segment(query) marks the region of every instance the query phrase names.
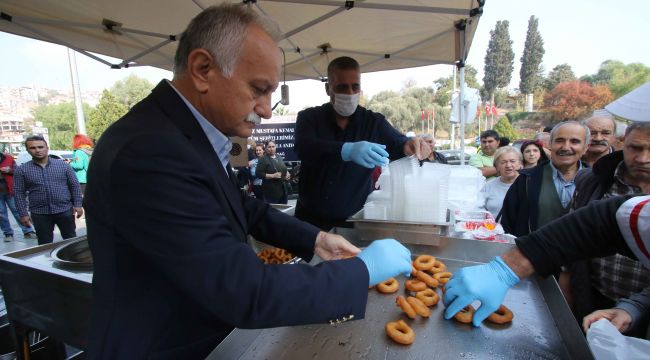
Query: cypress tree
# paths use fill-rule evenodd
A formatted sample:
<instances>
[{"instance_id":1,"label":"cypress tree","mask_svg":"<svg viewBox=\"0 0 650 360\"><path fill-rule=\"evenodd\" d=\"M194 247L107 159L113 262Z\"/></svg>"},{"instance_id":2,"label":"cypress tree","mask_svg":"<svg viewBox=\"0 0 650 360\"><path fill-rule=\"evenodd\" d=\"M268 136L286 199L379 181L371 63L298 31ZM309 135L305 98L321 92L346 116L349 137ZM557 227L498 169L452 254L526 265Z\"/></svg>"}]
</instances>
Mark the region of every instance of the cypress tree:
<instances>
[{"instance_id":1,"label":"cypress tree","mask_svg":"<svg viewBox=\"0 0 650 360\"><path fill-rule=\"evenodd\" d=\"M519 89L522 94L532 94L538 87L542 85L542 69L541 64L544 53L543 40L538 30L538 20L535 16L531 16L529 20L526 40L523 54L521 58L520 80Z\"/></svg>"},{"instance_id":2,"label":"cypress tree","mask_svg":"<svg viewBox=\"0 0 650 360\"><path fill-rule=\"evenodd\" d=\"M509 34L509 22L506 20L496 22L495 29L490 31L490 39L487 52L485 57L484 76L483 80L485 89L491 96L491 103L494 104L494 91L498 88L506 87L510 82L513 70L514 60L514 53L512 49L512 41Z\"/></svg>"}]
</instances>

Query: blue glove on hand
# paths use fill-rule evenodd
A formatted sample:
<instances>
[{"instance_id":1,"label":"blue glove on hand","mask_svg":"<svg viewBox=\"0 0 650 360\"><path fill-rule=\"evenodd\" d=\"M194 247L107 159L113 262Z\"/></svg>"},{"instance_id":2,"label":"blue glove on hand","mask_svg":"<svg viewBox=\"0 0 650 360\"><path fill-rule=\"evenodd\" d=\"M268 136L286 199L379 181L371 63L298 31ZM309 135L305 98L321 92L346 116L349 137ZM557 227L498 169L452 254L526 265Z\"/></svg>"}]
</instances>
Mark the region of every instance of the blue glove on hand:
<instances>
[{"instance_id":1,"label":"blue glove on hand","mask_svg":"<svg viewBox=\"0 0 650 360\"><path fill-rule=\"evenodd\" d=\"M350 161L350 160L359 165L367 168L371 168L388 164L388 158L389 154L385 151L385 145L364 141L358 142L347 142L343 144L341 151L341 156L344 161Z\"/></svg>"},{"instance_id":2,"label":"blue glove on hand","mask_svg":"<svg viewBox=\"0 0 650 360\"><path fill-rule=\"evenodd\" d=\"M472 322L475 327L480 326L481 322L500 307L508 289L518 283L520 280L516 274L505 264L501 258L497 256L495 259L486 264L463 268L456 272L451 279L446 285L446 291L443 298L443 302L447 308L444 315L446 319L452 318L455 314L475 300L479 300L482 303L475 313Z\"/></svg>"},{"instance_id":3,"label":"blue glove on hand","mask_svg":"<svg viewBox=\"0 0 650 360\"><path fill-rule=\"evenodd\" d=\"M368 270L369 276L369 286L373 286L378 283L385 281L390 278L402 274L408 277L411 271L411 255L410 251L394 239L383 239L374 241L360 253L357 255L365 264Z\"/></svg>"}]
</instances>

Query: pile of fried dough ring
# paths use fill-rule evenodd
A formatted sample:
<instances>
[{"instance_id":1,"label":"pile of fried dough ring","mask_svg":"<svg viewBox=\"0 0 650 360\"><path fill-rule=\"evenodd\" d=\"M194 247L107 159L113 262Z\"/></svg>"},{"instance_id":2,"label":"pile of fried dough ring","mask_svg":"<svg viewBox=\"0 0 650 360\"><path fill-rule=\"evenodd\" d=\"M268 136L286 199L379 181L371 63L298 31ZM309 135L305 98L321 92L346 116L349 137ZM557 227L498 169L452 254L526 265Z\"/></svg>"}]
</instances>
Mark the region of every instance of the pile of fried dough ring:
<instances>
[{"instance_id":1,"label":"pile of fried dough ring","mask_svg":"<svg viewBox=\"0 0 650 360\"><path fill-rule=\"evenodd\" d=\"M427 319L431 314L429 307L436 306L441 298L434 289L440 285L443 295L445 290L444 286L450 279L452 274L446 270L446 265L430 255L420 255L412 263L411 279L406 280L404 285L407 292L415 293L415 296L397 296L396 303L410 319L415 319L417 315ZM398 344L409 345L415 341L415 333L404 320L400 320L386 323L385 330L388 336ZM489 321L500 324L512 321L513 313L502 304L499 309L488 317ZM376 286L378 292L386 294L396 293L401 285L394 277ZM455 315L454 319L463 323L471 323L475 308L469 305Z\"/></svg>"},{"instance_id":2,"label":"pile of fried dough ring","mask_svg":"<svg viewBox=\"0 0 650 360\"><path fill-rule=\"evenodd\" d=\"M293 259L294 255L283 249L279 248L265 248L256 255L264 264L282 264L287 262Z\"/></svg>"}]
</instances>

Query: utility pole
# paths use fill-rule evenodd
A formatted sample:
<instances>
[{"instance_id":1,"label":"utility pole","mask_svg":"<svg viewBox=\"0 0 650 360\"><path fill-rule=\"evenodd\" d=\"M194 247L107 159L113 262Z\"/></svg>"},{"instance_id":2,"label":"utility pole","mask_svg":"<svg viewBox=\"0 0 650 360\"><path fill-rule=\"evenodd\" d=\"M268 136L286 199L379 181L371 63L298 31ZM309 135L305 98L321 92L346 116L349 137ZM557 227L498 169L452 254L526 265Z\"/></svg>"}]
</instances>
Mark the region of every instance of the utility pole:
<instances>
[{"instance_id":1,"label":"utility pole","mask_svg":"<svg viewBox=\"0 0 650 360\"><path fill-rule=\"evenodd\" d=\"M75 105L77 122L78 132L81 134L86 134L85 122L82 103L80 91L78 75L77 70L76 59L74 51L69 48L67 48L70 71L71 78Z\"/></svg>"}]
</instances>

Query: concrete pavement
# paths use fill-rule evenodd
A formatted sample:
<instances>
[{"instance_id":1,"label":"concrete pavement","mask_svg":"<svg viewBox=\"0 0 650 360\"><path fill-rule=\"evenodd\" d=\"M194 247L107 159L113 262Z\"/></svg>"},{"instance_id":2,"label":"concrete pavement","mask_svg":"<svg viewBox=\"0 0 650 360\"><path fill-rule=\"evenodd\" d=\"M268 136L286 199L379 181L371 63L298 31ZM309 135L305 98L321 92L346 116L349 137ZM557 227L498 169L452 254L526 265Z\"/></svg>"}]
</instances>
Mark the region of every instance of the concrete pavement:
<instances>
[{"instance_id":1,"label":"concrete pavement","mask_svg":"<svg viewBox=\"0 0 650 360\"><path fill-rule=\"evenodd\" d=\"M37 239L27 239L23 238L22 231L16 222L12 215L10 215L10 222L14 231L14 240L10 242L3 242L4 237L0 234L0 254L2 254L19 250L30 247L38 246L38 242ZM78 237L86 234L86 229L85 218L76 219L76 231ZM63 240L57 227L55 227L54 234L54 242Z\"/></svg>"}]
</instances>

